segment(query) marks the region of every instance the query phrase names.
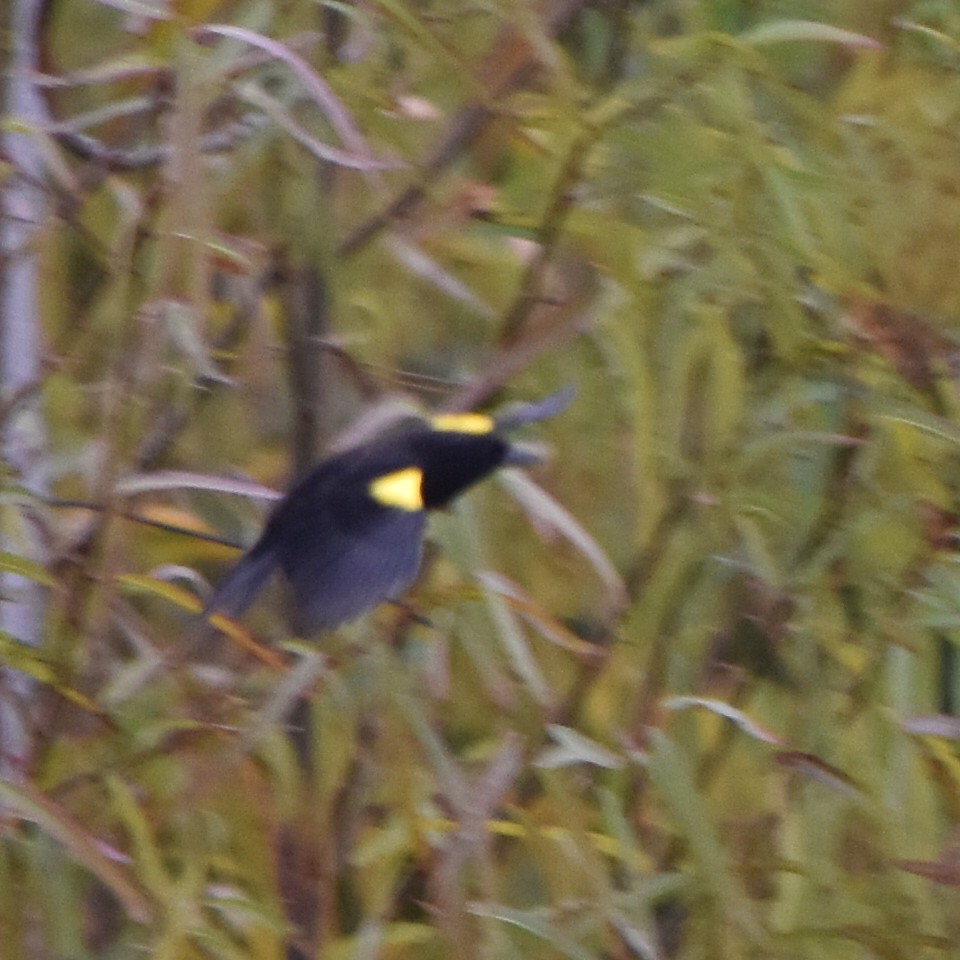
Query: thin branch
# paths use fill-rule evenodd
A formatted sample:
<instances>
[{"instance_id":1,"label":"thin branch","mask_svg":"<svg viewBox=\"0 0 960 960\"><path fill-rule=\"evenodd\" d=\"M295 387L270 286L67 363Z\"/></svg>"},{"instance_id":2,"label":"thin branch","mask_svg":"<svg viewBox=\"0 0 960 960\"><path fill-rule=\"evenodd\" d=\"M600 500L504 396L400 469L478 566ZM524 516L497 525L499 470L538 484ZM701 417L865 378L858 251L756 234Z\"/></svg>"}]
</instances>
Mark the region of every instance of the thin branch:
<instances>
[{"instance_id":1,"label":"thin branch","mask_svg":"<svg viewBox=\"0 0 960 960\"><path fill-rule=\"evenodd\" d=\"M342 242L338 250L340 256L349 257L359 252L383 230L393 223L410 215L425 197L430 184L478 138L486 126L495 116L495 106L509 95L529 84L538 73L540 65L534 45L517 27L509 26L495 40L480 76L488 83L488 95L463 107L454 118L429 159L425 163L419 180L407 188L381 211L370 218ZM566 29L580 10L587 5L586 0L558 0L545 16L544 32L554 38Z\"/></svg>"},{"instance_id":2,"label":"thin branch","mask_svg":"<svg viewBox=\"0 0 960 960\"><path fill-rule=\"evenodd\" d=\"M118 510L115 515L126 520L155 529L198 540L239 550L245 549L245 545L239 543L232 539L148 517L134 511ZM104 513L108 509L104 504L88 500L50 497L44 499L47 505L54 508L86 510L95 513Z\"/></svg>"},{"instance_id":3,"label":"thin branch","mask_svg":"<svg viewBox=\"0 0 960 960\"><path fill-rule=\"evenodd\" d=\"M128 172L162 166L169 162L172 156L172 148L167 145L159 144L126 149L107 147L99 140L74 130L66 130L58 128L52 133L62 145L79 158L95 164L111 172ZM216 154L228 151L266 125L267 118L259 114L251 113L203 136L200 145L200 151L205 154Z\"/></svg>"}]
</instances>

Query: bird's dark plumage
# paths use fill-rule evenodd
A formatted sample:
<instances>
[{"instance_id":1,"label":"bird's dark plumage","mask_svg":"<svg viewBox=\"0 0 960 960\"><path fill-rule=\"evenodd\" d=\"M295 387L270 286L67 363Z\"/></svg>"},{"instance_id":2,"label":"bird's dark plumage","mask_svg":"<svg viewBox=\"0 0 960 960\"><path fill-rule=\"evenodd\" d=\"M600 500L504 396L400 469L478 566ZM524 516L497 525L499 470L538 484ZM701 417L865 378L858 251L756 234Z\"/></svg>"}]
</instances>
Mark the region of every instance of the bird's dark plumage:
<instances>
[{"instance_id":1,"label":"bird's dark plumage","mask_svg":"<svg viewBox=\"0 0 960 960\"><path fill-rule=\"evenodd\" d=\"M397 433L378 438L323 461L285 496L272 513L259 540L239 562L209 601L204 615L223 614L236 618L245 611L276 572L282 571L292 588L297 628L309 633L334 628L388 599L400 598L419 574L427 511L444 507L465 490L504 465L535 460L500 434L496 420L476 415L456 416L417 423ZM553 398L514 413L504 429L552 414L566 403Z\"/></svg>"}]
</instances>

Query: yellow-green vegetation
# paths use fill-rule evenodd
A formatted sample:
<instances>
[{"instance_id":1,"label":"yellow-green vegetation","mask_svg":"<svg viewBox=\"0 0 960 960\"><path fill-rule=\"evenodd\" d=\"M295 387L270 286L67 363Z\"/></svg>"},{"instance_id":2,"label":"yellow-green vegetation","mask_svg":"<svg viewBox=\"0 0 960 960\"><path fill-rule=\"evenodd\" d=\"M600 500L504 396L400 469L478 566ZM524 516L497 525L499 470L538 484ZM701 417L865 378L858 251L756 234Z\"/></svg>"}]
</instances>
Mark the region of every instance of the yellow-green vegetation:
<instances>
[{"instance_id":1,"label":"yellow-green vegetation","mask_svg":"<svg viewBox=\"0 0 960 960\"><path fill-rule=\"evenodd\" d=\"M0 729L0 955L7 960L299 960L788 958L914 960L956 956L960 939L960 564L960 268L960 13L954 0L546 0L540 1L46 0L37 36L44 115L28 116L8 98L0 134L29 139L42 159L40 221L26 248L3 259L5 277L29 259L39 267L39 315L3 315L4 332L39 324L42 353L34 382L0 385L4 443L28 414L40 469L32 478L10 456L0 475L0 604L33 583L33 630L2 621L3 717L20 716L23 738ZM409 595L323 637L294 637L282 588L197 642L196 611L262 526L271 498L333 448L368 437L404 411L496 411L574 383L578 397L563 415L519 432L551 446L550 463L485 483L431 522L424 572ZM17 190L16 156L3 152L3 189Z\"/></svg>"}]
</instances>

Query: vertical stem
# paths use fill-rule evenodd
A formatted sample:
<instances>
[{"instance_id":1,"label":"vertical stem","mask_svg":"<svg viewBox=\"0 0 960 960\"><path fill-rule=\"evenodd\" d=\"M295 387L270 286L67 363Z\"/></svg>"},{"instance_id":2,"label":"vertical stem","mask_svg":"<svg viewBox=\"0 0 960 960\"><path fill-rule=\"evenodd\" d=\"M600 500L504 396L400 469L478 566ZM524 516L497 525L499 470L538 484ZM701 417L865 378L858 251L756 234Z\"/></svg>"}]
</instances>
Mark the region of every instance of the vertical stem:
<instances>
[{"instance_id":1,"label":"vertical stem","mask_svg":"<svg viewBox=\"0 0 960 960\"><path fill-rule=\"evenodd\" d=\"M29 134L11 131L2 134L2 147L15 172L7 178L0 195L0 388L3 399L18 398L0 427L0 455L18 482L32 492L42 494L46 487L43 453L47 439L37 391L41 376L41 335L38 290L39 261L33 246L47 203L42 189L43 165L39 149ZM30 77L35 69L42 0L16 0L3 10L4 32L10 39L4 112L30 127L42 125L45 110ZM34 692L31 680L15 670L0 672L0 777L18 777L30 761L28 710ZM0 628L22 642L36 646L41 638L45 598L38 584L6 573L0 580ZM10 510L0 531L0 547L44 561L43 537L27 513L17 515Z\"/></svg>"}]
</instances>

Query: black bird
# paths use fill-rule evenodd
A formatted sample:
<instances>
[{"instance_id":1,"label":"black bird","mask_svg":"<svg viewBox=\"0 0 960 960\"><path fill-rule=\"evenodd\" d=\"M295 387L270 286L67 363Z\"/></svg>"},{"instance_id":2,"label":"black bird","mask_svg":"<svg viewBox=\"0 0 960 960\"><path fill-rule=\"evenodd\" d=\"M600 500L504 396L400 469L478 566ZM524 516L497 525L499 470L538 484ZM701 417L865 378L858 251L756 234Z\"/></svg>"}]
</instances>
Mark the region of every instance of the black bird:
<instances>
[{"instance_id":1,"label":"black bird","mask_svg":"<svg viewBox=\"0 0 960 960\"><path fill-rule=\"evenodd\" d=\"M277 570L282 571L292 588L297 630L309 633L332 629L387 600L400 598L416 579L421 564L427 512L448 505L456 496L501 467L539 462L539 454L506 439L504 431L558 414L571 402L573 391L568 387L536 404L520 405L495 419L481 414L452 414L414 422L402 429L324 460L280 501L267 522L261 537L230 573L206 606L204 617L222 614L235 618L245 612Z\"/></svg>"}]
</instances>

